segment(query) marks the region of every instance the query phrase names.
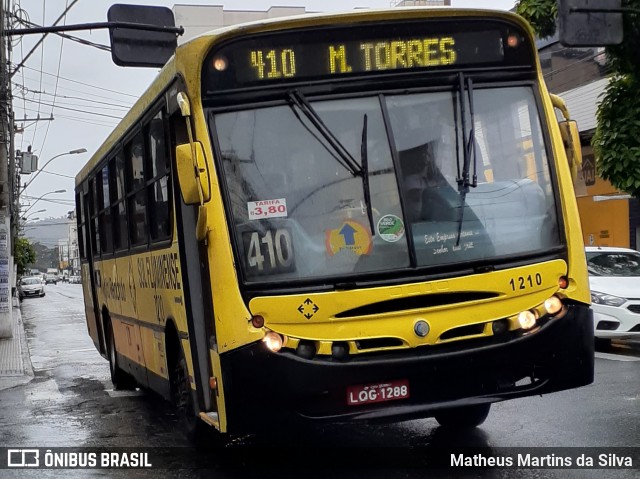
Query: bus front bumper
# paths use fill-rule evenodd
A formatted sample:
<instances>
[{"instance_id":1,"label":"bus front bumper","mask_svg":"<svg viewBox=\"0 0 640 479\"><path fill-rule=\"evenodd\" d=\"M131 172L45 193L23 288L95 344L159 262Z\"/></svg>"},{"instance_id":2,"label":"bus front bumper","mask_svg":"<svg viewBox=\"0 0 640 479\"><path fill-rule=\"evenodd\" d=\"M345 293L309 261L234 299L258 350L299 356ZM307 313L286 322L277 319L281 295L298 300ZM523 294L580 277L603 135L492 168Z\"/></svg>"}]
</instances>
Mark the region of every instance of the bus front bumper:
<instances>
[{"instance_id":1,"label":"bus front bumper","mask_svg":"<svg viewBox=\"0 0 640 479\"><path fill-rule=\"evenodd\" d=\"M585 305L570 305L564 318L551 320L530 334L499 343L483 343L471 340L457 342L448 347L436 346L374 354L353 356L344 362L320 357L309 360L301 358L291 351L269 352L262 341L221 355L228 429L229 433L258 430L265 417L275 415L282 420L321 420L335 422L362 420L402 420L432 416L442 409L549 393L593 383L594 364L593 312ZM348 388L360 385L371 385L408 380L409 397L370 404L348 405Z\"/></svg>"}]
</instances>

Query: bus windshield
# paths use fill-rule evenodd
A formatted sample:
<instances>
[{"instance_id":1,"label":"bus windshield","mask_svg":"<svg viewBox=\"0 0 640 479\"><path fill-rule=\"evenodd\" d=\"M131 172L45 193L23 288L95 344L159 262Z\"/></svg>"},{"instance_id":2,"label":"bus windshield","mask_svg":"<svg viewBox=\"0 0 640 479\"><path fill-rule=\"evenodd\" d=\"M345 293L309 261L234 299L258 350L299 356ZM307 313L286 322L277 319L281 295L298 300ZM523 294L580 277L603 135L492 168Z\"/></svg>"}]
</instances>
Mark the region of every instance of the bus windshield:
<instances>
[{"instance_id":1,"label":"bus windshield","mask_svg":"<svg viewBox=\"0 0 640 479\"><path fill-rule=\"evenodd\" d=\"M294 103L211 114L209 119L221 153L232 219L245 279L249 282L307 280L471 262L491 262L493 258L541 252L561 244L548 160L533 91L529 86L477 88L473 91L473 120L460 103L469 100L465 92L455 91L382 95L325 100L310 99L308 103L329 133L323 132L313 118ZM474 138L473 153L469 174L477 180L462 194L461 170L463 163L464 138Z\"/></svg>"}]
</instances>

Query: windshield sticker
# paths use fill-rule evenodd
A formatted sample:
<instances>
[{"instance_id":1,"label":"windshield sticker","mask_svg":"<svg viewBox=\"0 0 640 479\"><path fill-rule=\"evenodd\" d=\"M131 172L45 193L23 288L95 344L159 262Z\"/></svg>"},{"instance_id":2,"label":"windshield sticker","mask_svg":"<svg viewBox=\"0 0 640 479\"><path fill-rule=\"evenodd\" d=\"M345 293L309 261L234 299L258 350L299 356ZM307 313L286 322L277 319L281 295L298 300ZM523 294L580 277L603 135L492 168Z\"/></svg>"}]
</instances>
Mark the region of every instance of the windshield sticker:
<instances>
[{"instance_id":1,"label":"windshield sticker","mask_svg":"<svg viewBox=\"0 0 640 479\"><path fill-rule=\"evenodd\" d=\"M456 233L443 233L437 232L433 234L424 235L424 241L426 245L432 245L433 249L433 255L437 255L462 251L467 251L476 247L473 237L481 235L478 231L470 230L461 230L459 235Z\"/></svg>"},{"instance_id":2,"label":"windshield sticker","mask_svg":"<svg viewBox=\"0 0 640 479\"><path fill-rule=\"evenodd\" d=\"M390 214L384 216L378 221L376 229L380 238L387 242L392 243L396 242L404 236L405 230L402 219L395 215Z\"/></svg>"},{"instance_id":3,"label":"windshield sticker","mask_svg":"<svg viewBox=\"0 0 640 479\"><path fill-rule=\"evenodd\" d=\"M249 220L257 220L281 217L288 217L287 213L286 198L281 198L279 199L266 200L247 202Z\"/></svg>"},{"instance_id":4,"label":"windshield sticker","mask_svg":"<svg viewBox=\"0 0 640 479\"><path fill-rule=\"evenodd\" d=\"M325 244L328 255L333 256L343 251L349 251L359 256L371 253L372 243L371 234L367 228L358 222L353 220L345 220L341 226L335 229L327 230L325 234Z\"/></svg>"}]
</instances>

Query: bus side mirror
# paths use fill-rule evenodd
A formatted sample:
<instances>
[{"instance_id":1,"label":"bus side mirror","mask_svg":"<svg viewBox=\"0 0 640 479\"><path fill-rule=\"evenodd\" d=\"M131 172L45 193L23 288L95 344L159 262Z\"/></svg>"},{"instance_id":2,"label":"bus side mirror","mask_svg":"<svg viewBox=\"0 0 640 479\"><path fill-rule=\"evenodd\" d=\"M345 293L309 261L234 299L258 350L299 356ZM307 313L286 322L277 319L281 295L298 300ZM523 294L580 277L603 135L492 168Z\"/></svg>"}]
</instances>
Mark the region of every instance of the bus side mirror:
<instances>
[{"instance_id":1,"label":"bus side mirror","mask_svg":"<svg viewBox=\"0 0 640 479\"><path fill-rule=\"evenodd\" d=\"M586 183L584 179L582 168L582 153L578 127L576 121L572 120L560 121L559 125L569 165L575 192L577 196L583 196L587 194L586 189Z\"/></svg>"},{"instance_id":2,"label":"bus side mirror","mask_svg":"<svg viewBox=\"0 0 640 479\"><path fill-rule=\"evenodd\" d=\"M210 200L211 195L210 190L210 186L203 146L200 142L194 142L191 144L181 144L176 147L176 159L179 184L183 199L186 204L201 204ZM200 195L200 190L202 193L202 199ZM195 159L193 154L195 151Z\"/></svg>"},{"instance_id":3,"label":"bus side mirror","mask_svg":"<svg viewBox=\"0 0 640 479\"><path fill-rule=\"evenodd\" d=\"M119 22L158 27L153 31L148 29L115 27L109 28L111 45L111 51L113 62L119 66L162 67L171 58L177 47L177 40L176 33L170 29L175 26L175 21L173 11L166 7L144 6L137 5L115 4L110 7L107 14L108 22ZM162 30L166 27L168 31Z\"/></svg>"},{"instance_id":4,"label":"bus side mirror","mask_svg":"<svg viewBox=\"0 0 640 479\"><path fill-rule=\"evenodd\" d=\"M582 167L582 157L579 133L577 122L573 120L559 122L560 130L570 167L572 178L575 181L579 171Z\"/></svg>"}]
</instances>

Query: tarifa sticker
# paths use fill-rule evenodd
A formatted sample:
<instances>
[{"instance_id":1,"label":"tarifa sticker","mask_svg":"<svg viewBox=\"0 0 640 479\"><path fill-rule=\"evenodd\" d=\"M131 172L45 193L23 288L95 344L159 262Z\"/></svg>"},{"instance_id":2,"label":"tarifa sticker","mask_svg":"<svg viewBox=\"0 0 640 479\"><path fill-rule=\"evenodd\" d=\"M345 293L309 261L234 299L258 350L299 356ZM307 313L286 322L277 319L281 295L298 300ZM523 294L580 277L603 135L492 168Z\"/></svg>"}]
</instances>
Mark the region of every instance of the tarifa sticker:
<instances>
[{"instance_id":1,"label":"tarifa sticker","mask_svg":"<svg viewBox=\"0 0 640 479\"><path fill-rule=\"evenodd\" d=\"M377 230L378 234L384 241L392 243L401 239L404 235L405 230L403 222L401 218L392 214L381 217L377 224Z\"/></svg>"},{"instance_id":2,"label":"tarifa sticker","mask_svg":"<svg viewBox=\"0 0 640 479\"><path fill-rule=\"evenodd\" d=\"M256 220L280 217L287 217L287 209L285 197L280 199L276 199L256 201L247 203L249 220Z\"/></svg>"}]
</instances>

